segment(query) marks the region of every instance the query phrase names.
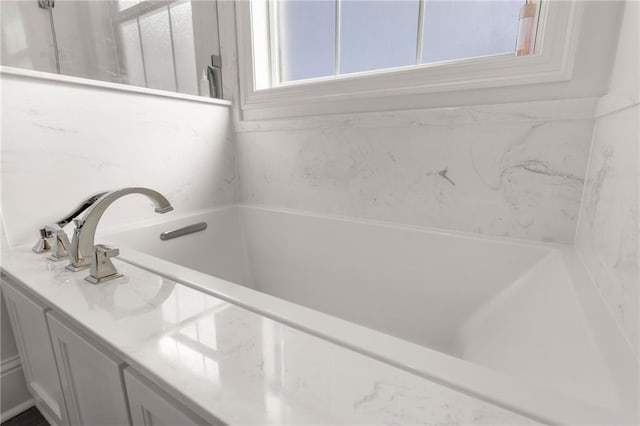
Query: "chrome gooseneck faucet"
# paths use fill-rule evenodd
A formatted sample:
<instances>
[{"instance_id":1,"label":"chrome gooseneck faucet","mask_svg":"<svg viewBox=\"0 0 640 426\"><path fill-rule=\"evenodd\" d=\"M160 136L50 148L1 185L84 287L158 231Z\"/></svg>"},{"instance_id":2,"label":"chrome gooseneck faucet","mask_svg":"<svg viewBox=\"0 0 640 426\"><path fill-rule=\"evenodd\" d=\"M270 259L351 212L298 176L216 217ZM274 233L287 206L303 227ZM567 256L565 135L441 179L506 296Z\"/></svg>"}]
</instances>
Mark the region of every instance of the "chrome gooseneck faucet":
<instances>
[{"instance_id":1,"label":"chrome gooseneck faucet","mask_svg":"<svg viewBox=\"0 0 640 426\"><path fill-rule=\"evenodd\" d=\"M153 201L156 213L166 213L172 211L173 207L163 195L151 189L140 187L130 187L108 192L98 199L86 212L82 219L75 219L76 226L69 252L70 263L66 268L72 271L78 271L91 266L91 276L87 278L90 282L97 283L119 277L109 258L119 255L118 250L102 246L95 246L95 234L97 226L105 210L115 201L124 196L131 194L143 194Z\"/></svg>"}]
</instances>

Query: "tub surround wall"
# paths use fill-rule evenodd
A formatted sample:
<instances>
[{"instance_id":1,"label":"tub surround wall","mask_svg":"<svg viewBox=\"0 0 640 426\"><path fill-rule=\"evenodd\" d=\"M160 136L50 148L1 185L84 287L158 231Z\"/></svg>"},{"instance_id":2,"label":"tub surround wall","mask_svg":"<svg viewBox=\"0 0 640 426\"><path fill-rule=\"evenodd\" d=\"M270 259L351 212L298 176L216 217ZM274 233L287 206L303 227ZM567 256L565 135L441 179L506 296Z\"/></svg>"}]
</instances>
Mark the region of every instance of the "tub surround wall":
<instances>
[{"instance_id":1,"label":"tub surround wall","mask_svg":"<svg viewBox=\"0 0 640 426\"><path fill-rule=\"evenodd\" d=\"M2 89L2 206L9 242L12 246L28 243L37 238L37 229L69 212L83 197L98 191L128 186L147 186L162 192L174 204L177 214L237 202L237 192L234 151L230 134L230 110L228 106L104 89L3 73L1 77ZM119 201L108 210L101 225L102 229L156 217L147 198L132 196Z\"/></svg>"},{"instance_id":2,"label":"tub surround wall","mask_svg":"<svg viewBox=\"0 0 640 426\"><path fill-rule=\"evenodd\" d=\"M581 99L434 109L413 111L357 114L239 123L236 130L241 199L244 203L280 207L480 233L570 244L574 237L593 126L596 98Z\"/></svg>"},{"instance_id":3,"label":"tub surround wall","mask_svg":"<svg viewBox=\"0 0 640 426\"><path fill-rule=\"evenodd\" d=\"M638 355L640 279L638 269L639 261L639 185L640 97L639 78L640 72L638 47L640 40L639 27L640 3L630 0L626 6L609 92L599 102L592 149L576 242L578 248L603 298L630 342L634 352Z\"/></svg>"}]
</instances>

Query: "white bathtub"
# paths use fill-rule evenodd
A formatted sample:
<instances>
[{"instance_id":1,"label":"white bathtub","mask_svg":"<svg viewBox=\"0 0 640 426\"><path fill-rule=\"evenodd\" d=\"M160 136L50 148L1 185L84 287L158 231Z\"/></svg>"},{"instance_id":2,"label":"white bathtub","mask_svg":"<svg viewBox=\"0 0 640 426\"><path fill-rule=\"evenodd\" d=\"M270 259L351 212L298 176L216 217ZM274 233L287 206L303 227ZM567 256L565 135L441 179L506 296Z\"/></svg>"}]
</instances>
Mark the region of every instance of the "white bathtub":
<instances>
[{"instance_id":1,"label":"white bathtub","mask_svg":"<svg viewBox=\"0 0 640 426\"><path fill-rule=\"evenodd\" d=\"M559 246L510 241L379 223L243 206L223 208L107 236L109 242L121 248L121 258L332 341L542 421L554 423L637 423L637 363L604 307L572 249ZM164 242L159 239L159 233L201 221L208 224L207 230Z\"/></svg>"}]
</instances>

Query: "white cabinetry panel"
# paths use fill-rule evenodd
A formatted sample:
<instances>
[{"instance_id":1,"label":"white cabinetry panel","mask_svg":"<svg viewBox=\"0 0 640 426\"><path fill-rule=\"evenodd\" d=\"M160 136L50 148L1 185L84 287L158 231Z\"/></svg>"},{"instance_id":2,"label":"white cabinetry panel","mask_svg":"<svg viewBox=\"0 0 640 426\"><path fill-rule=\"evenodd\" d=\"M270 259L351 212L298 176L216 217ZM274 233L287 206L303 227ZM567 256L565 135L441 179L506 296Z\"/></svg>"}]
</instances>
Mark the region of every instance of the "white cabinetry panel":
<instances>
[{"instance_id":1,"label":"white cabinetry panel","mask_svg":"<svg viewBox=\"0 0 640 426\"><path fill-rule=\"evenodd\" d=\"M209 424L192 413L187 412L187 409L178 407L179 403L171 401L168 396L164 396L162 391L128 367L124 370L124 375L131 413L133 425L138 426L187 426Z\"/></svg>"},{"instance_id":2,"label":"white cabinetry panel","mask_svg":"<svg viewBox=\"0 0 640 426\"><path fill-rule=\"evenodd\" d=\"M39 408L50 422L57 424L66 424L67 422L64 400L49 336L46 319L46 308L30 298L14 287L4 276L2 282L4 296L12 328L16 341L28 388Z\"/></svg>"},{"instance_id":3,"label":"white cabinetry panel","mask_svg":"<svg viewBox=\"0 0 640 426\"><path fill-rule=\"evenodd\" d=\"M60 373L60 377L71 425L126 425L130 424L120 367L120 362L106 354L104 349L97 347L64 324L55 314L49 312L47 316L51 333L51 338Z\"/></svg>"}]
</instances>

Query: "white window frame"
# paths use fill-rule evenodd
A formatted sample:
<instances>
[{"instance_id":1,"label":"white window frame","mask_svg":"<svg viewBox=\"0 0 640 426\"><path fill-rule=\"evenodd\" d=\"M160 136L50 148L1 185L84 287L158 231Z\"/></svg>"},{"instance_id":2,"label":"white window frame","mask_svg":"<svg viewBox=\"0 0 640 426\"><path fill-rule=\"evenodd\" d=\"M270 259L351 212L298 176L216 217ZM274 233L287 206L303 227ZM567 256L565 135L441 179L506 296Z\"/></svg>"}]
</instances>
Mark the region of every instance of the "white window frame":
<instances>
[{"instance_id":1,"label":"white window frame","mask_svg":"<svg viewBox=\"0 0 640 426\"><path fill-rule=\"evenodd\" d=\"M347 74L290 82L258 90L257 87L274 84L263 80L256 86L256 78L265 78L254 73L256 63L252 38L262 41L259 51L263 56L271 57L263 50L277 44L270 34L269 26L263 25L262 34L254 34L252 28L251 3L268 11L270 0L251 0L236 3L236 19L239 54L240 104L244 121L320 114L364 111L378 106L381 110L393 97L434 93L567 81L572 78L583 7L580 1L557 1L543 0L539 10L538 28L535 39L535 51L528 56L499 55ZM405 109L422 107L420 99L406 100Z\"/></svg>"}]
</instances>

